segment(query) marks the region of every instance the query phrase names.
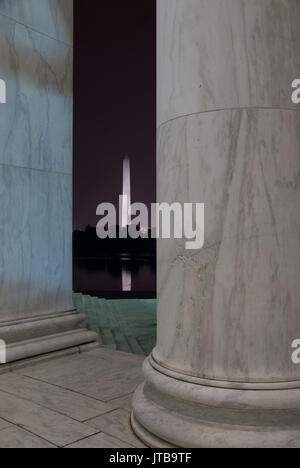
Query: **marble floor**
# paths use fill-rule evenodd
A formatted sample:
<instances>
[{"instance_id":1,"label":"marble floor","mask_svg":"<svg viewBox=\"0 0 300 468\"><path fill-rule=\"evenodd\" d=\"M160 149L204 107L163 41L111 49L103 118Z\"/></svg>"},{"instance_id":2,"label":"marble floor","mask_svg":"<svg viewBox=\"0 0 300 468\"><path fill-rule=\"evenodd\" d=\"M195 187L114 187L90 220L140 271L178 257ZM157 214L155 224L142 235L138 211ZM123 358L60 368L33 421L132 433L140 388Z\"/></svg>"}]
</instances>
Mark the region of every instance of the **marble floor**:
<instances>
[{"instance_id":1,"label":"marble floor","mask_svg":"<svg viewBox=\"0 0 300 468\"><path fill-rule=\"evenodd\" d=\"M146 447L134 436L130 426L131 401L134 390L142 380L141 368L144 357L103 348L98 348L81 354L68 356L18 369L13 372L0 375L0 448L142 448Z\"/></svg>"}]
</instances>

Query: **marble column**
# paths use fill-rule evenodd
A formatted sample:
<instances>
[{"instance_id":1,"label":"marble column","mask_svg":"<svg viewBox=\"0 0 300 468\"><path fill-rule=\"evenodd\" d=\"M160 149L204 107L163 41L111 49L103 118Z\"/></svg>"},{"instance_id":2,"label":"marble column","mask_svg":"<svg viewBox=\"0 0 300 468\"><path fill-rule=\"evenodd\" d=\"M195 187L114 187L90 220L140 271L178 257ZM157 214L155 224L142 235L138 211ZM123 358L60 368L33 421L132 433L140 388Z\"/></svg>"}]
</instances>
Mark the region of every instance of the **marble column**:
<instances>
[{"instance_id":1,"label":"marble column","mask_svg":"<svg viewBox=\"0 0 300 468\"><path fill-rule=\"evenodd\" d=\"M9 363L63 350L78 350L81 345L95 341L95 335L82 328L84 317L75 310L72 299L72 125L73 0L0 0L0 78L5 84L6 99L0 103L0 188L1 200L0 223L0 339L7 343L7 359Z\"/></svg>"},{"instance_id":2,"label":"marble column","mask_svg":"<svg viewBox=\"0 0 300 468\"><path fill-rule=\"evenodd\" d=\"M134 431L151 447L300 447L300 367L292 362L292 342L300 336L300 121L299 108L291 102L291 83L300 73L300 3L295 0L158 0L158 201L205 203L205 246L200 251L187 251L183 240L160 240L158 244L158 344L144 364L145 383L135 393L132 421Z\"/></svg>"}]
</instances>

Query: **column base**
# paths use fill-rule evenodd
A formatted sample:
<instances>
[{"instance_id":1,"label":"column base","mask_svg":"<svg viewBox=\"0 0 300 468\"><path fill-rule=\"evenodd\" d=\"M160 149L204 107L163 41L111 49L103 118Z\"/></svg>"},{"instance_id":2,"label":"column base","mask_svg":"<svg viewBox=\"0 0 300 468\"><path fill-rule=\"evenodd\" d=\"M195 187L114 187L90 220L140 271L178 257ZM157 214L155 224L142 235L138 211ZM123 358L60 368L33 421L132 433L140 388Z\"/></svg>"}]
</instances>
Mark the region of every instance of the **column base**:
<instances>
[{"instance_id":1,"label":"column base","mask_svg":"<svg viewBox=\"0 0 300 468\"><path fill-rule=\"evenodd\" d=\"M43 317L36 317L29 319L0 323L0 339L5 341L6 345L6 364L17 362L36 357L70 349L76 347L96 342L97 340L97 334L81 327L85 316L74 310L66 312L58 313ZM0 365L0 371L4 368L5 364Z\"/></svg>"},{"instance_id":2,"label":"column base","mask_svg":"<svg viewBox=\"0 0 300 468\"><path fill-rule=\"evenodd\" d=\"M132 411L131 418L131 426L133 430L137 436L147 447L152 448L165 448L163 449L172 448L176 448L176 446L169 444L165 441L162 439L160 439L153 434L148 431L139 423L135 417L133 412Z\"/></svg>"},{"instance_id":3,"label":"column base","mask_svg":"<svg viewBox=\"0 0 300 468\"><path fill-rule=\"evenodd\" d=\"M300 382L288 382L248 384L224 382L205 381L201 379L191 378L168 370L157 364L151 357L145 361L144 368L146 382L137 389L133 402L132 426L138 437L148 446L154 448L168 448L172 447L185 448L300 448Z\"/></svg>"}]
</instances>

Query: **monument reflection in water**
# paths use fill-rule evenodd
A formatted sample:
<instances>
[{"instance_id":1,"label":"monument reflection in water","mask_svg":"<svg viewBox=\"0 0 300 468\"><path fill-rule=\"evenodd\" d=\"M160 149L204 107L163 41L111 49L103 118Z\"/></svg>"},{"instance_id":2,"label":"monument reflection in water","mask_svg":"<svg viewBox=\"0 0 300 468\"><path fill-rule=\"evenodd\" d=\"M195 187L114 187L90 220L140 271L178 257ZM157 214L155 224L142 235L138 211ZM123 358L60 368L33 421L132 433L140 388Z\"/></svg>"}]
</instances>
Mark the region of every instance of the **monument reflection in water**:
<instances>
[{"instance_id":1,"label":"monument reflection in water","mask_svg":"<svg viewBox=\"0 0 300 468\"><path fill-rule=\"evenodd\" d=\"M123 162L123 184L122 219L122 228L127 228L130 224L131 220L131 216L129 211L131 204L131 190L130 167L130 162L127 154ZM132 280L131 271L126 268L124 261L128 261L127 260L125 255L124 257L122 269L122 290L126 292L132 290Z\"/></svg>"}]
</instances>

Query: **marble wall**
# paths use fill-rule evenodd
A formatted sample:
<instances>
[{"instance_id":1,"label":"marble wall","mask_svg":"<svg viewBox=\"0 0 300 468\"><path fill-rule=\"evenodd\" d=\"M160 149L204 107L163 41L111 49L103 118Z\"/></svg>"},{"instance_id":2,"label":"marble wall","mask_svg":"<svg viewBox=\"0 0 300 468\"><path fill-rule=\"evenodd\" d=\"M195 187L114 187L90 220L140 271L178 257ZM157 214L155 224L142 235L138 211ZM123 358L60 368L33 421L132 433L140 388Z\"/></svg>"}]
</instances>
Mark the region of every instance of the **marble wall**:
<instances>
[{"instance_id":1,"label":"marble wall","mask_svg":"<svg viewBox=\"0 0 300 468\"><path fill-rule=\"evenodd\" d=\"M0 189L1 199L0 224L0 322L10 320L50 314L73 309L71 293L72 289L71 258L72 212L72 113L73 5L72 0L0 0L0 78L5 80L7 89L7 104L0 104Z\"/></svg>"}]
</instances>

